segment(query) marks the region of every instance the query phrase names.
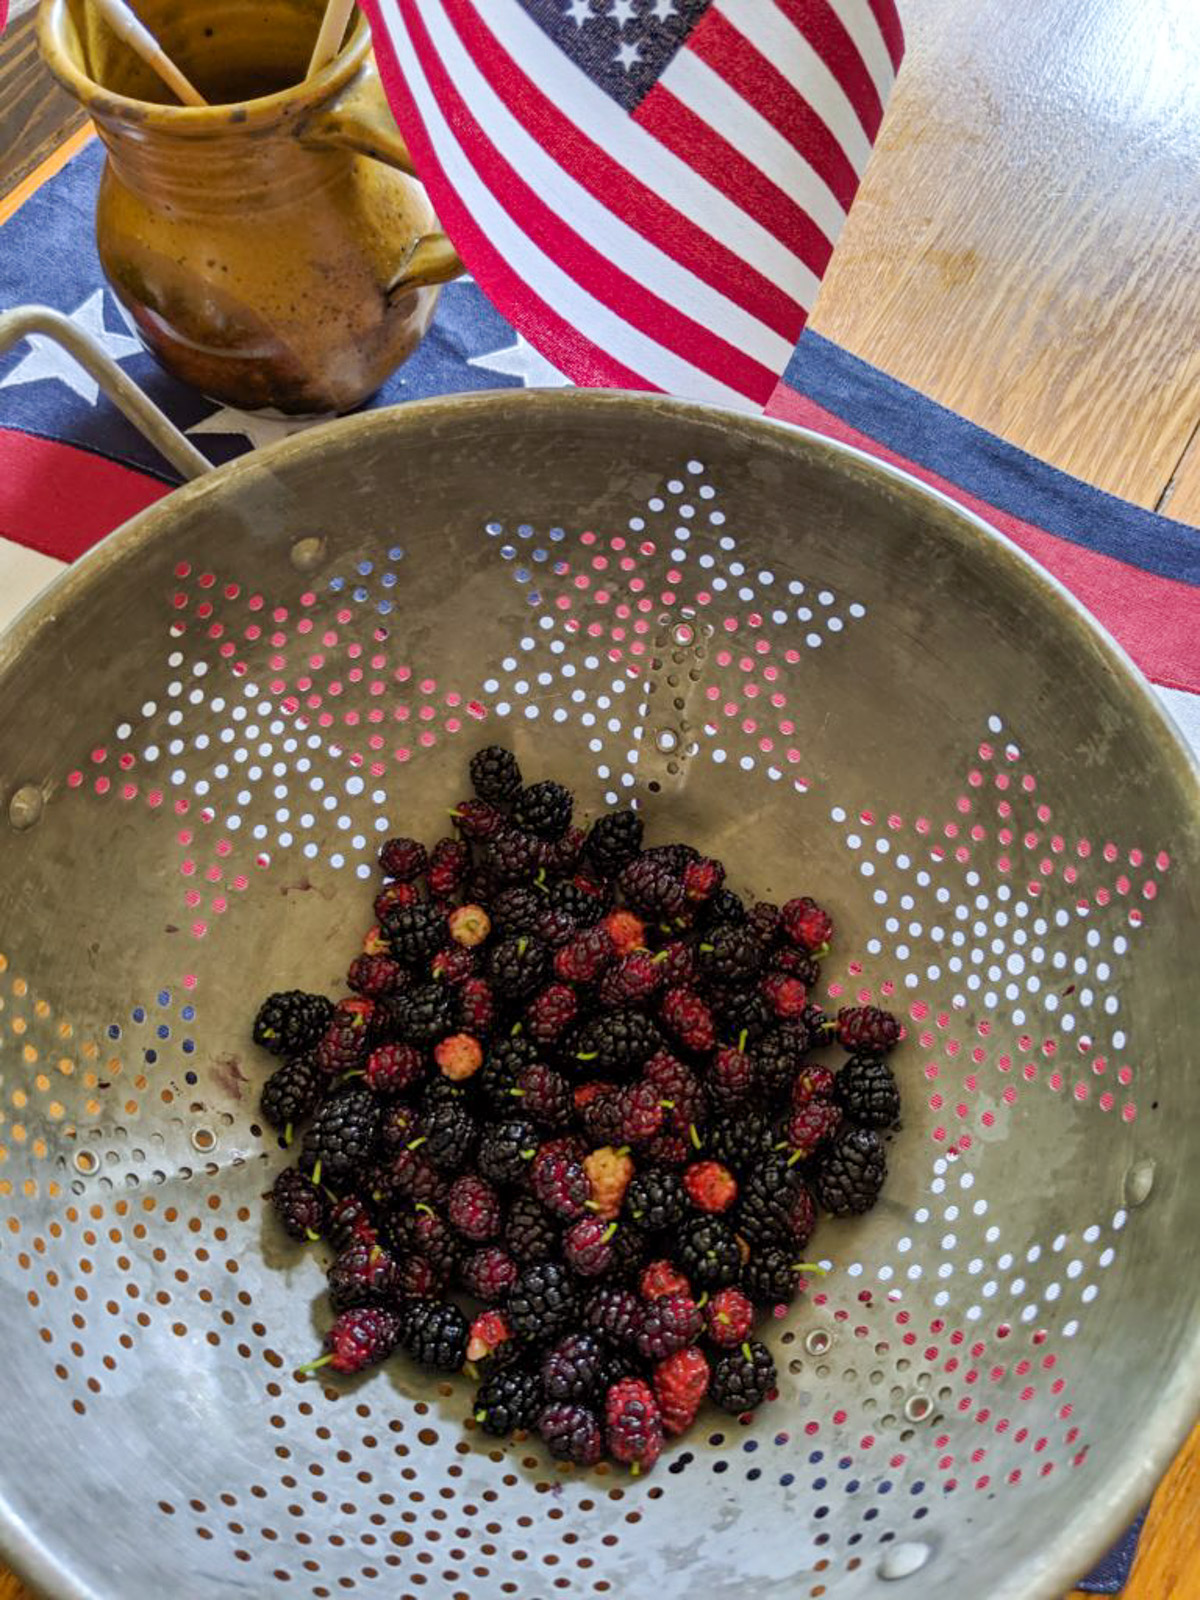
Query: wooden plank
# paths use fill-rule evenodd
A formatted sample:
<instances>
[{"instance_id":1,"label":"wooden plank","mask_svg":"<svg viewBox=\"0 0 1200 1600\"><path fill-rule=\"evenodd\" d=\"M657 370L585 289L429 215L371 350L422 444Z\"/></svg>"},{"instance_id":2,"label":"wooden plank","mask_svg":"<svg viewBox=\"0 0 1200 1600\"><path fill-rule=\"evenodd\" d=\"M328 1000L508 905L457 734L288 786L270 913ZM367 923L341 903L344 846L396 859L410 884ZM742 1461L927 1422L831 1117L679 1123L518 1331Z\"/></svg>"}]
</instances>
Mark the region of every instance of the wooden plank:
<instances>
[{"instance_id":1,"label":"wooden plank","mask_svg":"<svg viewBox=\"0 0 1200 1600\"><path fill-rule=\"evenodd\" d=\"M1200 1426L1196 1427L1155 1497L1143 1531L1131 1580L1122 1593L1121 1600L1188 1600L1200 1593ZM1089 1600L1082 1592L1075 1592L1068 1600Z\"/></svg>"},{"instance_id":2,"label":"wooden plank","mask_svg":"<svg viewBox=\"0 0 1200 1600\"><path fill-rule=\"evenodd\" d=\"M0 38L0 197L9 192L61 141L85 123L82 111L55 83L43 65L37 51L35 33L35 12L31 9L11 20Z\"/></svg>"},{"instance_id":3,"label":"wooden plank","mask_svg":"<svg viewBox=\"0 0 1200 1600\"><path fill-rule=\"evenodd\" d=\"M1166 515L1194 526L1200 526L1200 427L1199 425L1160 500L1158 508Z\"/></svg>"},{"instance_id":4,"label":"wooden plank","mask_svg":"<svg viewBox=\"0 0 1200 1600\"><path fill-rule=\"evenodd\" d=\"M1046 461L1146 507L1156 505L1200 419L1200 254L1194 244L1200 233L1200 6L1189 0L974 0L904 0L909 49L877 147L817 304L812 326L860 356ZM1196 494L1178 494L1172 512L1198 520Z\"/></svg>"}]
</instances>

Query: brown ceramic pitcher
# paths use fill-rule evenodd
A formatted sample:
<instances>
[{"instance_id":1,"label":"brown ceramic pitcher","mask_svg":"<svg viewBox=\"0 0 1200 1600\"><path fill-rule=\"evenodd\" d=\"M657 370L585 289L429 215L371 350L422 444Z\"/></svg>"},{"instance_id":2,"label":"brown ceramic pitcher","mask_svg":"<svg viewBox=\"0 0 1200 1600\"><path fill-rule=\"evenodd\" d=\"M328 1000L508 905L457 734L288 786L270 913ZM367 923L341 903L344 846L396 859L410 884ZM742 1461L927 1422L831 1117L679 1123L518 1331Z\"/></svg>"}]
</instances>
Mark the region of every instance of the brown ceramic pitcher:
<instances>
[{"instance_id":1,"label":"brown ceramic pitcher","mask_svg":"<svg viewBox=\"0 0 1200 1600\"><path fill-rule=\"evenodd\" d=\"M417 346L433 316L440 285L463 270L434 215L382 93L364 19L358 18L340 55L310 82L303 79L324 9L323 0L209 0L137 0L137 13L210 105L184 108L83 0L42 0L40 46L52 73L92 114L108 152L97 204L97 237L103 269L154 355L170 372L217 400L246 409L271 408L298 414L345 411L365 400Z\"/></svg>"}]
</instances>

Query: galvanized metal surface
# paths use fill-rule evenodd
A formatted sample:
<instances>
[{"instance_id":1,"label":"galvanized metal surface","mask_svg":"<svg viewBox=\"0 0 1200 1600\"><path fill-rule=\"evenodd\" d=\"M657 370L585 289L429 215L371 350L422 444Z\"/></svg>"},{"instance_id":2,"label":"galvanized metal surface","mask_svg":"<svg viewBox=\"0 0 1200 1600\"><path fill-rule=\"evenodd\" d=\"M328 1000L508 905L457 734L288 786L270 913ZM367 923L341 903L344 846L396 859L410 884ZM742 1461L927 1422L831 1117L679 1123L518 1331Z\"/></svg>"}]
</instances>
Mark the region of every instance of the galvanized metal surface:
<instances>
[{"instance_id":1,"label":"galvanized metal surface","mask_svg":"<svg viewBox=\"0 0 1200 1600\"><path fill-rule=\"evenodd\" d=\"M60 1596L511 1596L1058 1597L1142 1503L1197 1409L1196 1072L1197 786L1188 757L1146 689L1064 593L974 521L901 476L799 432L661 400L559 391L438 401L342 421L211 474L150 510L68 573L0 644L0 1311L6 1350L0 1497L4 1549L20 1570ZM281 1238L260 1203L281 1155L254 1121L262 1062L246 1039L255 1001L272 986L336 987L366 924L376 842L397 826L434 838L478 742L511 738L529 770L567 776L588 811L635 796L654 836L704 839L740 887L766 895L803 886L833 906L840 928L829 999L867 992L905 1013L905 1119L883 1204L865 1222L825 1224L814 1242L831 1275L773 1331L782 1395L747 1427L713 1414L645 1479L560 1470L532 1443L501 1448L464 1427L471 1389L424 1379L402 1363L346 1386L295 1377L322 1332L320 1263Z\"/></svg>"}]
</instances>

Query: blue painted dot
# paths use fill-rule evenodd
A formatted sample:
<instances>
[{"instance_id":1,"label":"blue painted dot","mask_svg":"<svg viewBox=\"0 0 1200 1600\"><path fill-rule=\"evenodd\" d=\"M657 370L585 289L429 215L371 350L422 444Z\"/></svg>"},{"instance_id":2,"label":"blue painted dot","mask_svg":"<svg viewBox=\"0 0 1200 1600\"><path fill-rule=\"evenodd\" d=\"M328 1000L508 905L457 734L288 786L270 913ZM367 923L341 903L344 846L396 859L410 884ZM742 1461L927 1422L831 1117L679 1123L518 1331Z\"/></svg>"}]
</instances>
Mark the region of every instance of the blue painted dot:
<instances>
[{"instance_id":1,"label":"blue painted dot","mask_svg":"<svg viewBox=\"0 0 1200 1600\"><path fill-rule=\"evenodd\" d=\"M877 1492L882 1495L890 1493L893 1487L892 1481L884 1480L877 1486Z\"/></svg>"},{"instance_id":2,"label":"blue painted dot","mask_svg":"<svg viewBox=\"0 0 1200 1600\"><path fill-rule=\"evenodd\" d=\"M565 532L561 527L556 527L549 530L549 538L555 542L561 542L565 536Z\"/></svg>"},{"instance_id":3,"label":"blue painted dot","mask_svg":"<svg viewBox=\"0 0 1200 1600\"><path fill-rule=\"evenodd\" d=\"M188 1071L185 1075L185 1081L190 1085L194 1085L199 1081L196 1073L192 1071Z\"/></svg>"},{"instance_id":4,"label":"blue painted dot","mask_svg":"<svg viewBox=\"0 0 1200 1600\"><path fill-rule=\"evenodd\" d=\"M397 581L397 575L392 572L387 572L382 575L381 582L383 587L388 588L394 587Z\"/></svg>"},{"instance_id":5,"label":"blue painted dot","mask_svg":"<svg viewBox=\"0 0 1200 1600\"><path fill-rule=\"evenodd\" d=\"M361 603L366 601L369 596L369 592L364 586L357 586L353 592L353 597L356 602Z\"/></svg>"},{"instance_id":6,"label":"blue painted dot","mask_svg":"<svg viewBox=\"0 0 1200 1600\"><path fill-rule=\"evenodd\" d=\"M762 1470L756 1466L747 1471L746 1476L747 1481L757 1481L762 1475Z\"/></svg>"},{"instance_id":7,"label":"blue painted dot","mask_svg":"<svg viewBox=\"0 0 1200 1600\"><path fill-rule=\"evenodd\" d=\"M139 1005L134 1007L131 1014L133 1021L140 1024L144 1022L146 1017L145 1008Z\"/></svg>"},{"instance_id":8,"label":"blue painted dot","mask_svg":"<svg viewBox=\"0 0 1200 1600\"><path fill-rule=\"evenodd\" d=\"M757 1450L758 1446L757 1440L753 1439L748 1439L743 1442L742 1448L746 1453L751 1453Z\"/></svg>"},{"instance_id":9,"label":"blue painted dot","mask_svg":"<svg viewBox=\"0 0 1200 1600\"><path fill-rule=\"evenodd\" d=\"M846 1493L851 1494L856 1493L860 1486L859 1480L855 1479L851 1479L844 1486Z\"/></svg>"},{"instance_id":10,"label":"blue painted dot","mask_svg":"<svg viewBox=\"0 0 1200 1600\"><path fill-rule=\"evenodd\" d=\"M817 1508L814 1514L816 1519L822 1519L828 1515L829 1507L827 1506L822 1506Z\"/></svg>"},{"instance_id":11,"label":"blue painted dot","mask_svg":"<svg viewBox=\"0 0 1200 1600\"><path fill-rule=\"evenodd\" d=\"M157 1002L160 1007L165 1007L171 1005L171 995L170 991L165 989L160 991L157 997Z\"/></svg>"},{"instance_id":12,"label":"blue painted dot","mask_svg":"<svg viewBox=\"0 0 1200 1600\"><path fill-rule=\"evenodd\" d=\"M861 1542L862 1537L861 1533L856 1532L850 1536L847 1542L850 1546L856 1545L857 1543Z\"/></svg>"},{"instance_id":13,"label":"blue painted dot","mask_svg":"<svg viewBox=\"0 0 1200 1600\"><path fill-rule=\"evenodd\" d=\"M388 554L390 560L397 561L404 559L405 552L402 547L396 546L389 549Z\"/></svg>"},{"instance_id":14,"label":"blue painted dot","mask_svg":"<svg viewBox=\"0 0 1200 1600\"><path fill-rule=\"evenodd\" d=\"M360 575L364 577L370 575L373 569L372 561L364 559L359 562L357 566L357 570Z\"/></svg>"},{"instance_id":15,"label":"blue painted dot","mask_svg":"<svg viewBox=\"0 0 1200 1600\"><path fill-rule=\"evenodd\" d=\"M385 599L378 601L377 608L378 614L385 615L390 614L393 609L393 605L390 600Z\"/></svg>"},{"instance_id":16,"label":"blue painted dot","mask_svg":"<svg viewBox=\"0 0 1200 1600\"><path fill-rule=\"evenodd\" d=\"M793 1473L784 1473L779 1480L781 1486L788 1487L795 1482Z\"/></svg>"},{"instance_id":17,"label":"blue painted dot","mask_svg":"<svg viewBox=\"0 0 1200 1600\"><path fill-rule=\"evenodd\" d=\"M147 1049L144 1053L144 1058L146 1063L152 1065L156 1063L158 1058L157 1053L154 1049Z\"/></svg>"},{"instance_id":18,"label":"blue painted dot","mask_svg":"<svg viewBox=\"0 0 1200 1600\"><path fill-rule=\"evenodd\" d=\"M195 1007L187 1003L182 1009L181 1014L184 1020L189 1021L193 1020L195 1013Z\"/></svg>"},{"instance_id":19,"label":"blue painted dot","mask_svg":"<svg viewBox=\"0 0 1200 1600\"><path fill-rule=\"evenodd\" d=\"M823 1459L823 1452L820 1450L813 1450L809 1456L809 1462L814 1465L820 1463Z\"/></svg>"},{"instance_id":20,"label":"blue painted dot","mask_svg":"<svg viewBox=\"0 0 1200 1600\"><path fill-rule=\"evenodd\" d=\"M121 1030L119 1025L114 1023L109 1025L108 1032L108 1036L113 1040L120 1038L121 1034Z\"/></svg>"},{"instance_id":21,"label":"blue painted dot","mask_svg":"<svg viewBox=\"0 0 1200 1600\"><path fill-rule=\"evenodd\" d=\"M926 1486L924 1480L918 1480L911 1486L910 1493L915 1496L924 1492Z\"/></svg>"},{"instance_id":22,"label":"blue painted dot","mask_svg":"<svg viewBox=\"0 0 1200 1600\"><path fill-rule=\"evenodd\" d=\"M721 1446L724 1442L724 1435L718 1432L709 1435L708 1444L715 1446Z\"/></svg>"},{"instance_id":23,"label":"blue painted dot","mask_svg":"<svg viewBox=\"0 0 1200 1600\"><path fill-rule=\"evenodd\" d=\"M195 1044L193 1040L186 1038L182 1042L182 1048L184 1053L191 1054L195 1052Z\"/></svg>"},{"instance_id":24,"label":"blue painted dot","mask_svg":"<svg viewBox=\"0 0 1200 1600\"><path fill-rule=\"evenodd\" d=\"M775 1435L774 1440L774 1445L779 1446L785 1445L789 1442L790 1436L787 1432L780 1432Z\"/></svg>"},{"instance_id":25,"label":"blue painted dot","mask_svg":"<svg viewBox=\"0 0 1200 1600\"><path fill-rule=\"evenodd\" d=\"M813 1480L813 1489L818 1492L825 1489L827 1485L827 1480L822 1477Z\"/></svg>"},{"instance_id":26,"label":"blue painted dot","mask_svg":"<svg viewBox=\"0 0 1200 1600\"><path fill-rule=\"evenodd\" d=\"M170 1027L166 1024L160 1024L156 1030L157 1035L160 1039L167 1040L170 1036Z\"/></svg>"},{"instance_id":27,"label":"blue painted dot","mask_svg":"<svg viewBox=\"0 0 1200 1600\"><path fill-rule=\"evenodd\" d=\"M853 1459L847 1455L838 1460L838 1466L840 1470L847 1470L853 1465Z\"/></svg>"},{"instance_id":28,"label":"blue painted dot","mask_svg":"<svg viewBox=\"0 0 1200 1600\"><path fill-rule=\"evenodd\" d=\"M340 577L335 577L330 580L329 588L335 592L340 592L344 587L344 580Z\"/></svg>"},{"instance_id":29,"label":"blue painted dot","mask_svg":"<svg viewBox=\"0 0 1200 1600\"><path fill-rule=\"evenodd\" d=\"M928 1513L928 1508L923 1506L917 1509L914 1513L914 1520L922 1520Z\"/></svg>"},{"instance_id":30,"label":"blue painted dot","mask_svg":"<svg viewBox=\"0 0 1200 1600\"><path fill-rule=\"evenodd\" d=\"M714 1473L722 1473L726 1471L728 1467L728 1462L724 1459L720 1459L713 1463L713 1469Z\"/></svg>"},{"instance_id":31,"label":"blue painted dot","mask_svg":"<svg viewBox=\"0 0 1200 1600\"><path fill-rule=\"evenodd\" d=\"M869 1507L864 1513L864 1521L870 1521L878 1517L878 1507Z\"/></svg>"}]
</instances>

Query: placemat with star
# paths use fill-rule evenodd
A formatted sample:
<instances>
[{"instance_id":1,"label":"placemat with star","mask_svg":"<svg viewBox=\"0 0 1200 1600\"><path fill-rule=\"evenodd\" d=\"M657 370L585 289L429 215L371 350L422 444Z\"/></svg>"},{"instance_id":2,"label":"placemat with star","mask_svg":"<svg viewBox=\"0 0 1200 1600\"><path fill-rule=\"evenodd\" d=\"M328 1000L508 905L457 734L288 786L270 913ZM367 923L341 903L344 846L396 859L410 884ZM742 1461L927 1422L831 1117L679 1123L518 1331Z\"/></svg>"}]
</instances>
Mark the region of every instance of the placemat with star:
<instances>
[{"instance_id":1,"label":"placemat with star","mask_svg":"<svg viewBox=\"0 0 1200 1600\"><path fill-rule=\"evenodd\" d=\"M805 334L767 410L897 464L979 514L1059 578L1113 632L1153 683L1193 747L1200 753L1200 532L1104 494L1038 461L809 332ZM66 564L175 485L175 475L72 360L49 341L37 337L0 356L0 627ZM0 228L0 309L34 301L52 305L88 331L216 465L312 425L315 420L244 413L209 400L163 373L143 349L116 298L105 285L94 245L93 204L104 153L94 141L50 175ZM372 405L387 405L435 394L503 387L563 386L568 382L498 314L471 279L447 286L431 333L413 358L389 380ZM1140 1521L1081 1587L1096 1593L1119 1593L1133 1563Z\"/></svg>"}]
</instances>

